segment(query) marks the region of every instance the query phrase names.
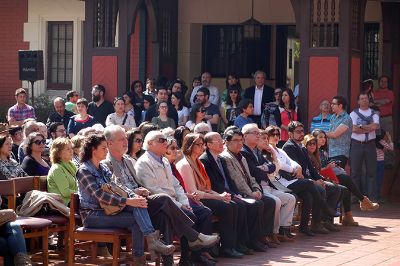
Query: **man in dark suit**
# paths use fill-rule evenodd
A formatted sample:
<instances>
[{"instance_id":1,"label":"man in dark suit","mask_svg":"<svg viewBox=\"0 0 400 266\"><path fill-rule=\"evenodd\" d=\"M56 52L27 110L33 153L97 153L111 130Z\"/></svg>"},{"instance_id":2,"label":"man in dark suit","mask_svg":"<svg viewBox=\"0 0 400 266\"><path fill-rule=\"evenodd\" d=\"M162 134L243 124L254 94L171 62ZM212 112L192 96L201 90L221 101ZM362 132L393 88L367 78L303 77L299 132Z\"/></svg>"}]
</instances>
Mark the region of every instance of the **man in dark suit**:
<instances>
[{"instance_id":1,"label":"man in dark suit","mask_svg":"<svg viewBox=\"0 0 400 266\"><path fill-rule=\"evenodd\" d=\"M274 94L274 89L266 85L265 84L266 75L265 72L259 70L255 72L254 77L255 86L250 87L245 90L244 97L245 98L253 100L254 111L252 116L250 116L257 125L261 128L261 116L265 108L265 104L271 102L275 101Z\"/></svg>"},{"instance_id":2,"label":"man in dark suit","mask_svg":"<svg viewBox=\"0 0 400 266\"><path fill-rule=\"evenodd\" d=\"M293 121L288 125L289 139L284 145L283 149L291 159L295 161L302 166L302 172L304 177L314 181L315 186L321 194L323 199L326 199L327 207L322 201L323 219L324 221L323 226L321 223L312 225L310 230L316 233L327 233L327 229L330 231L339 231L332 223L332 219L335 215L335 211L337 204L341 198L344 187L325 181L324 179L313 166L307 150L301 143L304 138L304 125L297 121Z\"/></svg>"},{"instance_id":3,"label":"man in dark suit","mask_svg":"<svg viewBox=\"0 0 400 266\"><path fill-rule=\"evenodd\" d=\"M225 160L218 155L223 151L224 147L222 137L217 132L210 132L205 135L206 151L201 155L200 159L203 164L210 179L212 188L216 192L221 193L226 192L232 195L232 200L238 205L238 222L237 226L240 230L240 237L238 237L238 246L236 249L240 252L246 254L251 254L251 249L258 251L266 251L265 246L257 240L263 237L262 222L263 205L258 202L251 204L244 201L239 197L240 194L235 184L231 178L227 170Z\"/></svg>"},{"instance_id":4,"label":"man in dark suit","mask_svg":"<svg viewBox=\"0 0 400 266\"><path fill-rule=\"evenodd\" d=\"M151 122L151 121L153 117L157 117L159 115L158 112L157 104L158 102L168 102L168 93L166 88L162 87L157 90L156 99L156 104L150 106L146 113L145 120ZM178 114L175 108L170 104L168 104L168 107L167 116L175 121L175 125L178 125Z\"/></svg>"}]
</instances>

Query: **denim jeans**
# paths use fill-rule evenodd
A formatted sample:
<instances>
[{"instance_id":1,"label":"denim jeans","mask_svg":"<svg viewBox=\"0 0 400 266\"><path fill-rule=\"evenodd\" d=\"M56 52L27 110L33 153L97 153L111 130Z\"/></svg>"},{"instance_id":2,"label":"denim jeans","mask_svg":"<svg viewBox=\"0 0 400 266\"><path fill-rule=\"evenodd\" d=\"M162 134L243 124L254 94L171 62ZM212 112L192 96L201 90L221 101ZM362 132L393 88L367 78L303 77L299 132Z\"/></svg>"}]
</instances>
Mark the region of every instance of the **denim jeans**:
<instances>
[{"instance_id":1,"label":"denim jeans","mask_svg":"<svg viewBox=\"0 0 400 266\"><path fill-rule=\"evenodd\" d=\"M15 223L11 222L3 225L0 229L0 255L4 256L4 265L6 266L10 265L14 265L13 261L13 257L18 253L27 253L26 248L25 241L21 227Z\"/></svg>"},{"instance_id":2,"label":"denim jeans","mask_svg":"<svg viewBox=\"0 0 400 266\"><path fill-rule=\"evenodd\" d=\"M141 208L135 208L130 206L126 206L121 212L115 215L107 215L101 210L95 211L91 211L85 219L84 222L84 226L90 228L122 228L131 230L132 236L133 250L134 256L142 256L144 253L144 236L148 235L154 231L147 209Z\"/></svg>"},{"instance_id":3,"label":"denim jeans","mask_svg":"<svg viewBox=\"0 0 400 266\"><path fill-rule=\"evenodd\" d=\"M376 194L376 199L381 199L381 188L383 183L385 166L385 161L377 161L376 181L376 189L375 196Z\"/></svg>"}]
</instances>

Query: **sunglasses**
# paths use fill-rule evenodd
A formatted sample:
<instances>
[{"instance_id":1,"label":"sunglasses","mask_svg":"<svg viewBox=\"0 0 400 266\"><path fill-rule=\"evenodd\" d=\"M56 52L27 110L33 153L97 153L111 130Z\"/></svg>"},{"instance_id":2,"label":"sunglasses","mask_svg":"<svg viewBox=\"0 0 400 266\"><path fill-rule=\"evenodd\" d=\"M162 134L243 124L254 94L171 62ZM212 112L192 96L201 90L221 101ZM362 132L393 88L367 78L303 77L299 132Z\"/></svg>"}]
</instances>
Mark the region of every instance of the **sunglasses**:
<instances>
[{"instance_id":1,"label":"sunglasses","mask_svg":"<svg viewBox=\"0 0 400 266\"><path fill-rule=\"evenodd\" d=\"M134 139L134 142L137 143L142 143L143 141L143 139Z\"/></svg>"},{"instance_id":2,"label":"sunglasses","mask_svg":"<svg viewBox=\"0 0 400 266\"><path fill-rule=\"evenodd\" d=\"M167 139L165 138L158 138L157 142L163 144L161 143L166 143L167 141Z\"/></svg>"},{"instance_id":3,"label":"sunglasses","mask_svg":"<svg viewBox=\"0 0 400 266\"><path fill-rule=\"evenodd\" d=\"M198 109L198 112L205 113L205 110L204 109L200 109L199 111Z\"/></svg>"},{"instance_id":4,"label":"sunglasses","mask_svg":"<svg viewBox=\"0 0 400 266\"><path fill-rule=\"evenodd\" d=\"M274 137L275 136L280 137L280 133L273 133L269 136Z\"/></svg>"},{"instance_id":5,"label":"sunglasses","mask_svg":"<svg viewBox=\"0 0 400 266\"><path fill-rule=\"evenodd\" d=\"M316 144L316 142L310 142L306 144L309 146L315 146Z\"/></svg>"},{"instance_id":6,"label":"sunglasses","mask_svg":"<svg viewBox=\"0 0 400 266\"><path fill-rule=\"evenodd\" d=\"M228 93L233 94L238 94L238 91L231 91Z\"/></svg>"},{"instance_id":7,"label":"sunglasses","mask_svg":"<svg viewBox=\"0 0 400 266\"><path fill-rule=\"evenodd\" d=\"M200 131L202 132L197 132L203 135L207 135L205 134L209 133L209 131Z\"/></svg>"},{"instance_id":8,"label":"sunglasses","mask_svg":"<svg viewBox=\"0 0 400 266\"><path fill-rule=\"evenodd\" d=\"M36 140L31 143L33 143L37 145L39 145L43 144L43 146L46 142L46 140L44 139L40 140Z\"/></svg>"}]
</instances>

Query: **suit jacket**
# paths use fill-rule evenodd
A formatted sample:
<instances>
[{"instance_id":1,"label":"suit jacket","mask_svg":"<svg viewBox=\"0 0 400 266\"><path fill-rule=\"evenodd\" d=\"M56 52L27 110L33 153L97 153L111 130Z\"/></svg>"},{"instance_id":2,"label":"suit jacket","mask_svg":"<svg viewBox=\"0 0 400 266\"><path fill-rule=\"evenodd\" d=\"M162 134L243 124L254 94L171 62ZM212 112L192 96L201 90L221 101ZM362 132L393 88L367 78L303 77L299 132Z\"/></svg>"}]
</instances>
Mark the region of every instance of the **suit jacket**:
<instances>
[{"instance_id":1,"label":"suit jacket","mask_svg":"<svg viewBox=\"0 0 400 266\"><path fill-rule=\"evenodd\" d=\"M323 179L323 178L313 166L311 160L305 147L301 147L292 140L290 138L284 145L282 149L285 151L290 158L298 163L302 168L302 173L305 178L307 178L315 180Z\"/></svg>"},{"instance_id":2,"label":"suit jacket","mask_svg":"<svg viewBox=\"0 0 400 266\"><path fill-rule=\"evenodd\" d=\"M211 182L212 190L213 190L219 193L227 192L233 195L240 194L235 184L231 178L229 174L225 160L221 157L220 158L223 170L228 183L229 189L225 188L225 180L213 156L208 149L200 157L200 161L202 162L209 177Z\"/></svg>"},{"instance_id":3,"label":"suit jacket","mask_svg":"<svg viewBox=\"0 0 400 266\"><path fill-rule=\"evenodd\" d=\"M273 187L270 182L268 175L274 172L276 168L275 164L268 162L260 153L257 157L253 152L247 145L243 145L243 147L241 151L241 154L245 157L248 164L251 175L255 178L258 184L260 184L262 180L263 181L267 182L271 187ZM256 167L265 164L266 163L268 167L269 172Z\"/></svg>"},{"instance_id":4,"label":"suit jacket","mask_svg":"<svg viewBox=\"0 0 400 266\"><path fill-rule=\"evenodd\" d=\"M243 169L238 161L237 157L229 151L225 150L220 156L225 160L230 177L231 177L238 189L241 194L247 196L252 196L251 192L258 191L262 192L262 189L253 176L251 176L246 159L244 157L240 158L245 169ZM246 172L249 179L247 181Z\"/></svg>"},{"instance_id":5,"label":"suit jacket","mask_svg":"<svg viewBox=\"0 0 400 266\"><path fill-rule=\"evenodd\" d=\"M273 88L266 85L264 85L263 93L262 97L261 106L261 110L263 111L265 106L263 106L267 103L275 101L274 94L274 90ZM253 106L254 104L254 98L255 90L255 86L251 86L253 87L250 87L245 90L244 97L245 98L253 100Z\"/></svg>"}]
</instances>

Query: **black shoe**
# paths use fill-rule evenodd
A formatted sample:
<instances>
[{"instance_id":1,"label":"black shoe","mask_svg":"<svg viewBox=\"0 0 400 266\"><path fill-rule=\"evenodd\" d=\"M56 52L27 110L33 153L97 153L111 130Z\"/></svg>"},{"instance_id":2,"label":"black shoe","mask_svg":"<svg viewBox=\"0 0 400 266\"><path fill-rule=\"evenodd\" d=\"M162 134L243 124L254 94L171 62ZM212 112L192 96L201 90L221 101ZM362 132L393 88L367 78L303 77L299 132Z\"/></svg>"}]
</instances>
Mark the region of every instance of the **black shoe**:
<instances>
[{"instance_id":1,"label":"black shoe","mask_svg":"<svg viewBox=\"0 0 400 266\"><path fill-rule=\"evenodd\" d=\"M299 231L300 232L306 235L312 237L316 235L311 231L310 230L307 226L306 228L300 228Z\"/></svg>"},{"instance_id":2,"label":"black shoe","mask_svg":"<svg viewBox=\"0 0 400 266\"><path fill-rule=\"evenodd\" d=\"M290 227L286 228L284 228L284 234L288 237L292 239L293 239L297 236L296 235L291 233Z\"/></svg>"},{"instance_id":3,"label":"black shoe","mask_svg":"<svg viewBox=\"0 0 400 266\"><path fill-rule=\"evenodd\" d=\"M245 255L244 254L239 252L232 248L233 249L223 249L222 252L222 256L230 258L241 258Z\"/></svg>"},{"instance_id":4,"label":"black shoe","mask_svg":"<svg viewBox=\"0 0 400 266\"><path fill-rule=\"evenodd\" d=\"M323 211L325 215L334 218L332 217L337 217L336 214L337 216L336 210L334 210L328 207L326 207Z\"/></svg>"},{"instance_id":5,"label":"black shoe","mask_svg":"<svg viewBox=\"0 0 400 266\"><path fill-rule=\"evenodd\" d=\"M216 265L216 261L213 260L205 256L201 255L200 256L198 260L199 263L201 263L201 265L208 266L214 266ZM195 265L194 263L193 265Z\"/></svg>"},{"instance_id":6,"label":"black shoe","mask_svg":"<svg viewBox=\"0 0 400 266\"><path fill-rule=\"evenodd\" d=\"M195 266L194 262L188 258L182 258L181 256L181 258L178 265L181 266Z\"/></svg>"},{"instance_id":7,"label":"black shoe","mask_svg":"<svg viewBox=\"0 0 400 266\"><path fill-rule=\"evenodd\" d=\"M253 253L253 251L247 247L243 245L238 245L235 249L239 252L244 254L245 255L252 255Z\"/></svg>"},{"instance_id":8,"label":"black shoe","mask_svg":"<svg viewBox=\"0 0 400 266\"><path fill-rule=\"evenodd\" d=\"M327 229L323 227L321 223L313 225L312 224L310 229L313 233L318 234L327 234L329 233L329 229L328 231Z\"/></svg>"},{"instance_id":9,"label":"black shoe","mask_svg":"<svg viewBox=\"0 0 400 266\"><path fill-rule=\"evenodd\" d=\"M332 232L338 232L341 230L333 224L334 223L328 222L323 222L323 227Z\"/></svg>"},{"instance_id":10,"label":"black shoe","mask_svg":"<svg viewBox=\"0 0 400 266\"><path fill-rule=\"evenodd\" d=\"M259 242L257 241L255 241L250 244L250 248L257 252L265 252L267 251L267 247L265 246Z\"/></svg>"}]
</instances>

